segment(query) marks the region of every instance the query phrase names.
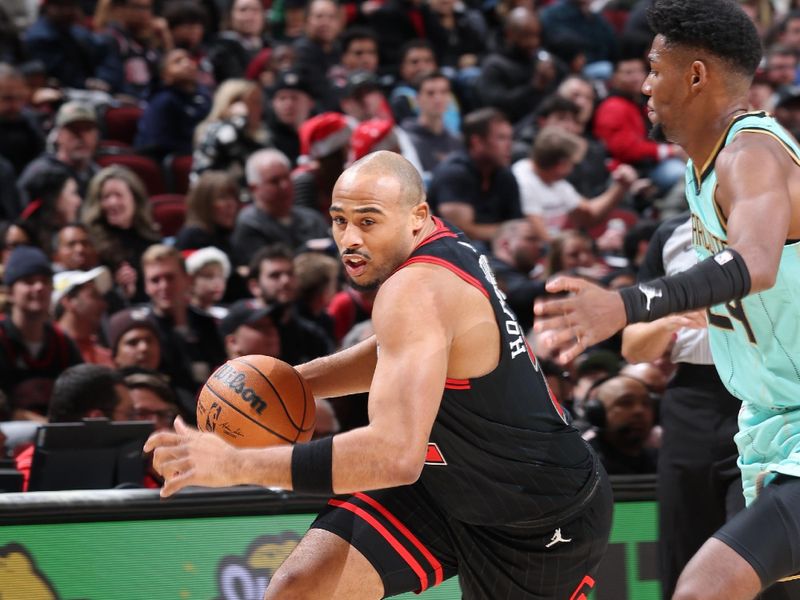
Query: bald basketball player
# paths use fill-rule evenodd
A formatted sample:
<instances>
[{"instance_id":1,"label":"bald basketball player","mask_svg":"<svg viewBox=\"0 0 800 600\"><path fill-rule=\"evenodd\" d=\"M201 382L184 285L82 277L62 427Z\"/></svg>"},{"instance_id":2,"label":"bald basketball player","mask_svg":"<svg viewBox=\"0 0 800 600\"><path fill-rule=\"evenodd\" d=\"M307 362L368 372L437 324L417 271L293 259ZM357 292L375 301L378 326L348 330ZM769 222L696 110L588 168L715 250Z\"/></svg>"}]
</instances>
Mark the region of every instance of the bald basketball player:
<instances>
[{"instance_id":1,"label":"bald basketball player","mask_svg":"<svg viewBox=\"0 0 800 600\"><path fill-rule=\"evenodd\" d=\"M188 485L223 486L248 483L326 494L352 494L333 499L270 582L267 599L373 599L427 589L457 574L466 599L580 598L594 587L593 575L607 545L612 507L610 488L601 465L550 392L513 312L508 308L484 257L462 235L431 215L417 171L398 154L377 151L354 164L336 182L330 209L334 235L346 271L354 287L378 290L372 316L376 335L355 347L297 367L320 398L369 391L369 425L308 444L252 450L236 450L218 438L177 424L177 433L153 435L144 450L155 451L154 464L166 481L162 494L168 496Z\"/></svg>"},{"instance_id":2,"label":"bald basketball player","mask_svg":"<svg viewBox=\"0 0 800 600\"><path fill-rule=\"evenodd\" d=\"M669 314L707 308L711 351L719 375L731 394L741 400L736 440L747 508L721 527L700 549L681 574L672 600L752 600L771 584L800 572L800 149L796 140L766 112L748 112L748 90L763 53L756 28L736 0L656 0L649 11L649 21L656 34L649 56L651 69L641 91L649 96L649 117L670 141L681 145L691 159L687 166L686 193L692 214L692 242L701 262L685 271L613 293L578 279L561 278L547 284L550 292L570 292L569 297L537 306L537 327L566 361L629 323L653 321ZM782 598L798 598L797 590L784 585Z\"/></svg>"}]
</instances>

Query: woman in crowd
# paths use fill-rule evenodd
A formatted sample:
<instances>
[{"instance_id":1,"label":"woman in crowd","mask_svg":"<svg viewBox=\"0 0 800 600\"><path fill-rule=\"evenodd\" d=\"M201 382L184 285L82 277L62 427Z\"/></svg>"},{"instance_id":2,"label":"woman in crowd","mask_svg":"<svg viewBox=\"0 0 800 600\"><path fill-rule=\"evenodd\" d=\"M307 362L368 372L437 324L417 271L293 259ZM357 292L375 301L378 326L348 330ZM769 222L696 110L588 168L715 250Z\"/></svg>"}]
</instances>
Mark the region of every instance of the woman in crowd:
<instances>
[{"instance_id":1,"label":"woman in crowd","mask_svg":"<svg viewBox=\"0 0 800 600\"><path fill-rule=\"evenodd\" d=\"M243 183L244 167L247 157L254 152L268 145L269 136L262 120L262 92L254 82L238 79L233 79L224 82L216 91L209 116L196 128L192 171L194 179L206 170L224 170Z\"/></svg>"},{"instance_id":2,"label":"woman in crowd","mask_svg":"<svg viewBox=\"0 0 800 600\"><path fill-rule=\"evenodd\" d=\"M191 250L208 247L215 247L231 257L231 236L241 205L239 199L240 189L234 178L222 171L205 171L198 179L190 191L187 202L187 215L184 227L178 233L175 244L180 250ZM224 302L232 302L248 295L246 279L234 270L227 279Z\"/></svg>"},{"instance_id":3,"label":"woman in crowd","mask_svg":"<svg viewBox=\"0 0 800 600\"><path fill-rule=\"evenodd\" d=\"M232 177L223 171L207 171L202 173L190 191L187 200L187 212L185 224L178 233L175 244L181 251L212 246L230 254L230 238L240 206L238 185Z\"/></svg>"},{"instance_id":4,"label":"woman in crowd","mask_svg":"<svg viewBox=\"0 0 800 600\"><path fill-rule=\"evenodd\" d=\"M110 268L115 274L115 281L127 299L142 302L148 298L144 295L140 259L147 247L160 241L161 237L151 218L148 200L144 185L137 175L127 168L119 165L113 165L100 170L91 181L82 217L95 241L101 262Z\"/></svg>"}]
</instances>

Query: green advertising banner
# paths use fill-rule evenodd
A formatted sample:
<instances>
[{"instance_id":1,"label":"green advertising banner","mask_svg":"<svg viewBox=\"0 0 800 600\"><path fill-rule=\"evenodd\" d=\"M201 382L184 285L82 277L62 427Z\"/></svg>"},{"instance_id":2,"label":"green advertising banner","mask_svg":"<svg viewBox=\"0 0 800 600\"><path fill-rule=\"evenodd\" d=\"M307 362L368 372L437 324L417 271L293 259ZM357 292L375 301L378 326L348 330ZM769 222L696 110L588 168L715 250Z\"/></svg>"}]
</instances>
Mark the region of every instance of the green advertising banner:
<instances>
[{"instance_id":1,"label":"green advertising banner","mask_svg":"<svg viewBox=\"0 0 800 600\"><path fill-rule=\"evenodd\" d=\"M0 599L5 600L261 600L270 577L303 535L313 517L305 515L288 515L144 520L9 526L0 528ZM598 589L592 600L657 600L660 595L654 572L656 529L656 505L652 502L617 503L609 553L597 577ZM420 595L408 594L401 598L422 598L426 600L455 600L461 597L455 579Z\"/></svg>"}]
</instances>

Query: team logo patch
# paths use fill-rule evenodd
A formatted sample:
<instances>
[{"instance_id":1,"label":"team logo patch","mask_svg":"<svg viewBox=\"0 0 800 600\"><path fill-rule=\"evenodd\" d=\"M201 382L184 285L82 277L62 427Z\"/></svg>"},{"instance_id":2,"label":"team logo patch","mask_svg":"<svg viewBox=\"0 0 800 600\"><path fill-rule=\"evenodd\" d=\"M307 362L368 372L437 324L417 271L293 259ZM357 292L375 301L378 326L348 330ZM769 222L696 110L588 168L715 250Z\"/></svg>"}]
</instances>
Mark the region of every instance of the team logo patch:
<instances>
[{"instance_id":1,"label":"team logo patch","mask_svg":"<svg viewBox=\"0 0 800 600\"><path fill-rule=\"evenodd\" d=\"M428 443L426 456L425 463L427 465L446 465L448 464L436 443Z\"/></svg>"}]
</instances>

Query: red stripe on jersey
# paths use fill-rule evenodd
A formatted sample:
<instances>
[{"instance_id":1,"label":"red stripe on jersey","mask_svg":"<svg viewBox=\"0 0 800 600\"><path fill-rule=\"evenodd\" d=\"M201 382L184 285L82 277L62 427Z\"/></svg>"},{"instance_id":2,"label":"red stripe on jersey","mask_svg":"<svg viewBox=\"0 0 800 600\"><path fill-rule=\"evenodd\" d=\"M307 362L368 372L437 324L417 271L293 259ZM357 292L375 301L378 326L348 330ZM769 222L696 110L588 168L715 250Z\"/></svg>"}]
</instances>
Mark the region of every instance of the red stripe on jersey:
<instances>
[{"instance_id":1,"label":"red stripe on jersey","mask_svg":"<svg viewBox=\"0 0 800 600\"><path fill-rule=\"evenodd\" d=\"M427 575L420 564L392 533L387 530L378 520L363 509L349 502L331 499L329 504L349 511L365 520L369 524L383 537L410 567L419 578L421 587L420 592L428 588L428 580Z\"/></svg>"},{"instance_id":2,"label":"red stripe on jersey","mask_svg":"<svg viewBox=\"0 0 800 600\"><path fill-rule=\"evenodd\" d=\"M435 575L434 586L439 585L443 580L443 572L442 565L420 540L401 522L385 507L372 497L362 493L356 493L355 497L365 502L377 510L395 526L423 555L428 561L433 568Z\"/></svg>"},{"instance_id":3,"label":"red stripe on jersey","mask_svg":"<svg viewBox=\"0 0 800 600\"><path fill-rule=\"evenodd\" d=\"M552 391L547 381L546 377L542 374L543 379L544 378L550 400L561 419L566 423L567 421L564 409L560 402ZM539 366L538 361L526 338L525 343L529 357L535 369L539 371L540 367Z\"/></svg>"},{"instance_id":4,"label":"red stripe on jersey","mask_svg":"<svg viewBox=\"0 0 800 600\"><path fill-rule=\"evenodd\" d=\"M489 298L489 293L483 286L479 280L460 268L446 260L437 257L429 256L418 256L410 259L403 263L398 269L402 268L409 265L419 263L429 263L444 267L451 271L463 280L476 288Z\"/></svg>"},{"instance_id":5,"label":"red stripe on jersey","mask_svg":"<svg viewBox=\"0 0 800 600\"><path fill-rule=\"evenodd\" d=\"M590 576L586 574L576 589L571 596L569 600L587 600L587 596L584 592L584 588L592 589L595 584L595 580Z\"/></svg>"},{"instance_id":6,"label":"red stripe on jersey","mask_svg":"<svg viewBox=\"0 0 800 600\"><path fill-rule=\"evenodd\" d=\"M471 389L471 384L469 379L459 379L447 378L445 384L445 389L463 390L467 390Z\"/></svg>"}]
</instances>

